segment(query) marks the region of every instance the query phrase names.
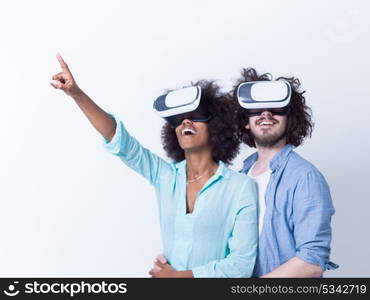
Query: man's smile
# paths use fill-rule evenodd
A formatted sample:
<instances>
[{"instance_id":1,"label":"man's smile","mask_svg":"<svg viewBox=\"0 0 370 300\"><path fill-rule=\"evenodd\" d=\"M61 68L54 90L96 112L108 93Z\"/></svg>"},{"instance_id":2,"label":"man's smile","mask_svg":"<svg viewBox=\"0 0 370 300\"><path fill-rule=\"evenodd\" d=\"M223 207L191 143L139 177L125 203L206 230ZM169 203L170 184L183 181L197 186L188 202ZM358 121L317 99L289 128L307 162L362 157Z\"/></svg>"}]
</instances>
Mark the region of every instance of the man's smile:
<instances>
[{"instance_id":1,"label":"man's smile","mask_svg":"<svg viewBox=\"0 0 370 300\"><path fill-rule=\"evenodd\" d=\"M261 119L256 122L257 127L263 128L264 129L268 128L272 128L274 125L278 123L276 120L270 119Z\"/></svg>"}]
</instances>

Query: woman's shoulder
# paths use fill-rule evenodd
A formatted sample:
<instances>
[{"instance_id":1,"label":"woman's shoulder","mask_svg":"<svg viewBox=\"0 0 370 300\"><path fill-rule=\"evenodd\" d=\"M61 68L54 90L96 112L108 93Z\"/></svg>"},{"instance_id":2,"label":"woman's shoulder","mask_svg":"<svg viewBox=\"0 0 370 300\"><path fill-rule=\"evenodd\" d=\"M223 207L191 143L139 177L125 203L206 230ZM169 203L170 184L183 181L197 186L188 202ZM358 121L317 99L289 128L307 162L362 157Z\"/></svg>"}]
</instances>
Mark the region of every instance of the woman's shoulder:
<instances>
[{"instance_id":1,"label":"woman's shoulder","mask_svg":"<svg viewBox=\"0 0 370 300\"><path fill-rule=\"evenodd\" d=\"M251 186L255 185L255 182L252 177L244 173L239 173L241 172L236 171L225 165L225 168L227 175L226 177L232 182L241 185Z\"/></svg>"}]
</instances>

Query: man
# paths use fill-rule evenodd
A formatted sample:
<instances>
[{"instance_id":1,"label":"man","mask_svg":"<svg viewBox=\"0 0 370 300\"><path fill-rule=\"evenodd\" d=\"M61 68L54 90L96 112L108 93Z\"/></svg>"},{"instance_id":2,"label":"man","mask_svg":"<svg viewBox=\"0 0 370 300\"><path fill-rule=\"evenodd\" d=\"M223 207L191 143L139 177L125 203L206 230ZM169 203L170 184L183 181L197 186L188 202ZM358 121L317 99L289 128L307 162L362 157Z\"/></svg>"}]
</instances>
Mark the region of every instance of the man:
<instances>
[{"instance_id":1,"label":"man","mask_svg":"<svg viewBox=\"0 0 370 300\"><path fill-rule=\"evenodd\" d=\"M233 99L237 98L240 105L240 134L242 141L251 147L255 147L258 151L244 160L242 172L253 177L258 184L259 204L259 248L254 273L254 277L321 277L324 271L337 268L337 265L329 261L331 234L331 218L335 211L333 207L328 185L323 176L313 165L292 150L301 145L304 139L312 134L313 124L311 118L311 111L305 104L304 92L299 92L300 82L295 78L279 78L275 81L271 81L271 74L260 75L252 68L242 70L242 75L233 89Z\"/></svg>"}]
</instances>

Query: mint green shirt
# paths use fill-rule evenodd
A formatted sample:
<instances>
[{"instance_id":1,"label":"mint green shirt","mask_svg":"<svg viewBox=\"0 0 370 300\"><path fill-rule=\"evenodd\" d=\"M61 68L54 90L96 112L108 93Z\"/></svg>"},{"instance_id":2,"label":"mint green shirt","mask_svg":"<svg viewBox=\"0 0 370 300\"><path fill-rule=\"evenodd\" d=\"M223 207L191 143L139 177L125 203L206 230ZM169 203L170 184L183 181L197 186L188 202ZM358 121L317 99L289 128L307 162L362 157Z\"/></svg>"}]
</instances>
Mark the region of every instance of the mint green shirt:
<instances>
[{"instance_id":1,"label":"mint green shirt","mask_svg":"<svg viewBox=\"0 0 370 300\"><path fill-rule=\"evenodd\" d=\"M256 259L258 234L257 223L257 192L255 184L249 176L234 171L226 167L224 163L220 161L216 172L203 187L199 193L192 213L186 213L186 161L169 163L142 146L136 139L131 136L117 117L113 116L117 124L115 135L110 142L104 141L104 145L107 150L118 157L128 166L145 177L154 188L156 193L159 211L161 233L163 244L163 254L174 269L179 271L186 270L192 270L194 277L251 277Z\"/></svg>"}]
</instances>

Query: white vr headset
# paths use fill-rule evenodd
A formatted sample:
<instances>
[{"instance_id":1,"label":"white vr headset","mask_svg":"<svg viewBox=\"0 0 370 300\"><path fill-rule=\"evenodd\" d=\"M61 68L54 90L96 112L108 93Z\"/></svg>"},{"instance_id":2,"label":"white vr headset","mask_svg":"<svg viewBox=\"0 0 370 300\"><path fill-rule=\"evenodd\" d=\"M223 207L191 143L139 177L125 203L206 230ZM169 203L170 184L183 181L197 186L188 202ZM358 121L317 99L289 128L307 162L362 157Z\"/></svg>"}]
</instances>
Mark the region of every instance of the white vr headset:
<instances>
[{"instance_id":1,"label":"white vr headset","mask_svg":"<svg viewBox=\"0 0 370 300\"><path fill-rule=\"evenodd\" d=\"M181 124L184 119L189 119L195 122L206 122L210 120L211 116L208 112L207 105L201 99L201 88L198 86L194 86L176 90L162 95L155 100L153 106L154 110L163 118L168 122L175 128Z\"/></svg>"},{"instance_id":2,"label":"white vr headset","mask_svg":"<svg viewBox=\"0 0 370 300\"><path fill-rule=\"evenodd\" d=\"M279 80L277 81L257 81L241 83L238 87L237 92L237 97L239 105L247 110L248 115L260 115L261 111L267 110L271 111L275 114L285 115L288 111L291 98L291 86L286 80Z\"/></svg>"}]
</instances>

